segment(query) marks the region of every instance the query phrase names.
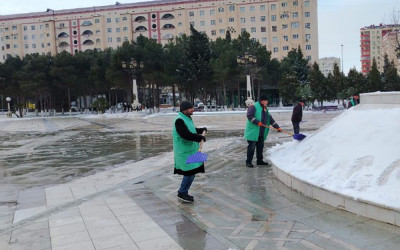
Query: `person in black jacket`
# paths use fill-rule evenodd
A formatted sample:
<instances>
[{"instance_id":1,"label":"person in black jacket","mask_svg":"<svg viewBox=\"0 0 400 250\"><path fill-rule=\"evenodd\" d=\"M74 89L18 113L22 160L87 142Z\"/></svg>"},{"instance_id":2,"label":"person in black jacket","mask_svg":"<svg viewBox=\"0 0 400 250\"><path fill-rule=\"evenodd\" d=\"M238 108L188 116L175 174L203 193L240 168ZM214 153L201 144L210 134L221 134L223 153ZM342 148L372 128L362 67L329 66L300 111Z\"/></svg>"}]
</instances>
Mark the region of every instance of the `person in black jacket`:
<instances>
[{"instance_id":1,"label":"person in black jacket","mask_svg":"<svg viewBox=\"0 0 400 250\"><path fill-rule=\"evenodd\" d=\"M300 132L300 125L299 125L302 120L302 114L303 106L305 105L304 100L300 100L297 105L293 108L293 111L291 119L293 126L294 134L299 134Z\"/></svg>"},{"instance_id":2,"label":"person in black jacket","mask_svg":"<svg viewBox=\"0 0 400 250\"><path fill-rule=\"evenodd\" d=\"M348 107L347 107L348 109L359 104L360 100L359 102L359 98L358 94L354 94L353 96L348 103Z\"/></svg>"}]
</instances>

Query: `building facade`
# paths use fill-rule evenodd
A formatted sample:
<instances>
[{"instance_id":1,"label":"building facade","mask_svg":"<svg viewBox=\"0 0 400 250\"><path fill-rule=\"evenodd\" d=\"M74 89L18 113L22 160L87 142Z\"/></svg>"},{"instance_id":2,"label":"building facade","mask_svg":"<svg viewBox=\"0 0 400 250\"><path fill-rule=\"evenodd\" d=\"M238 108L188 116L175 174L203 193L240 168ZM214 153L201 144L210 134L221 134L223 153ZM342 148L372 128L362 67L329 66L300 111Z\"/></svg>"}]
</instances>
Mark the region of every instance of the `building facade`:
<instances>
[{"instance_id":1,"label":"building facade","mask_svg":"<svg viewBox=\"0 0 400 250\"><path fill-rule=\"evenodd\" d=\"M226 36L228 29L232 38L236 38L244 31L250 33L251 39L257 40L271 52L273 58L282 59L291 49L300 47L305 57L311 61L316 61L318 57L318 41L317 0L201 0L197 1L185 0L163 0L157 1L123 4L116 3L116 5L63 10L54 10L48 9L44 12L0 16L0 61L4 62L8 57L15 56L22 57L27 54L37 53L42 54L50 53L53 55L62 51L66 51L72 54L82 51L97 49L103 50L109 47L116 48L126 41L134 40L141 35L157 40L160 44L164 44L184 34L190 35L190 25L194 26L196 30L206 33L211 40Z\"/></svg>"},{"instance_id":2,"label":"building facade","mask_svg":"<svg viewBox=\"0 0 400 250\"><path fill-rule=\"evenodd\" d=\"M336 63L339 68L339 71L341 71L341 67L340 62L341 62L340 58L332 57L323 57L325 58L320 58L318 61L318 63L320 70L324 75L326 78L329 74L333 74L334 68L334 66Z\"/></svg>"},{"instance_id":3,"label":"building facade","mask_svg":"<svg viewBox=\"0 0 400 250\"><path fill-rule=\"evenodd\" d=\"M373 59L375 59L379 71L382 72L384 64L384 57L385 53L389 54L393 53L394 55L395 53L394 49L392 52L388 53L383 49L382 50L383 39L387 34L397 29L399 29L400 25L383 25L381 24L377 26L373 25L364 27L360 29L361 43L361 68L363 74L368 74L372 66Z\"/></svg>"},{"instance_id":4,"label":"building facade","mask_svg":"<svg viewBox=\"0 0 400 250\"><path fill-rule=\"evenodd\" d=\"M388 57L389 62L393 61L395 66L396 66L398 74L400 75L400 63L399 65L400 58L397 58L397 53L396 49L400 47L399 40L400 42L400 31L394 31L387 33L383 38L382 45L383 53L389 56Z\"/></svg>"}]
</instances>

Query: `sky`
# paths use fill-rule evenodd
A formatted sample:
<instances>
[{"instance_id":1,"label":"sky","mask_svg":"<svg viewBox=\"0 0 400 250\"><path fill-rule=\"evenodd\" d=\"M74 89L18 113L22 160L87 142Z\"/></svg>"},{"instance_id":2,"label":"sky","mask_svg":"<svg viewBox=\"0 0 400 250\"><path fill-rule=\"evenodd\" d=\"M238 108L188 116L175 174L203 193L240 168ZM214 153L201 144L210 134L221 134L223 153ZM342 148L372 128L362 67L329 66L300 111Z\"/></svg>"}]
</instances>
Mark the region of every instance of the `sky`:
<instances>
[{"instance_id":1,"label":"sky","mask_svg":"<svg viewBox=\"0 0 400 250\"><path fill-rule=\"evenodd\" d=\"M381 23L389 24L393 23L394 18L398 20L400 16L400 0L318 0L319 49L319 57L335 57L342 58L343 53L343 62L344 74L354 67L359 71L361 70L360 55L360 28L373 24L378 25ZM56 10L107 5L114 5L116 1L108 0L70 0L66 1L42 0L8 0L0 0L0 15L45 11L48 8ZM143 2L135 0L117 0L122 3Z\"/></svg>"},{"instance_id":2,"label":"sky","mask_svg":"<svg viewBox=\"0 0 400 250\"><path fill-rule=\"evenodd\" d=\"M285 172L299 179L311 184L333 192L349 196L356 200L360 199L378 204L386 205L393 208L400 209L400 146L400 136L392 136L397 133L400 122L400 105L380 105L362 104L363 96L360 96L361 104L345 111L330 122L311 134L300 131L308 137L301 141L292 141L277 145L269 150L272 163ZM374 116L372 124L370 118Z\"/></svg>"}]
</instances>

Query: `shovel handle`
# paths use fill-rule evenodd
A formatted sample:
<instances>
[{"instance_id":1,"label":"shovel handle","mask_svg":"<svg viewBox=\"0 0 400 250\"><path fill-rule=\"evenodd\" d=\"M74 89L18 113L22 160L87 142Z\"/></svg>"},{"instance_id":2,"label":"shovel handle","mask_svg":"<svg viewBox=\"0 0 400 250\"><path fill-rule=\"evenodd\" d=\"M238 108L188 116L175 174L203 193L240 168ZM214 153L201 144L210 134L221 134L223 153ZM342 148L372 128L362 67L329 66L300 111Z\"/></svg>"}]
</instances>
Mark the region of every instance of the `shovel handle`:
<instances>
[{"instance_id":1,"label":"shovel handle","mask_svg":"<svg viewBox=\"0 0 400 250\"><path fill-rule=\"evenodd\" d=\"M278 129L270 125L269 126L263 125L264 127L276 130L277 132L278 130ZM293 136L293 134L287 131L283 130L282 131L282 132L287 134L291 136Z\"/></svg>"},{"instance_id":2,"label":"shovel handle","mask_svg":"<svg viewBox=\"0 0 400 250\"><path fill-rule=\"evenodd\" d=\"M199 152L203 151L202 150L203 145L204 141L202 140L200 141L200 145L198 151ZM206 133L205 129L202 134L204 137Z\"/></svg>"}]
</instances>

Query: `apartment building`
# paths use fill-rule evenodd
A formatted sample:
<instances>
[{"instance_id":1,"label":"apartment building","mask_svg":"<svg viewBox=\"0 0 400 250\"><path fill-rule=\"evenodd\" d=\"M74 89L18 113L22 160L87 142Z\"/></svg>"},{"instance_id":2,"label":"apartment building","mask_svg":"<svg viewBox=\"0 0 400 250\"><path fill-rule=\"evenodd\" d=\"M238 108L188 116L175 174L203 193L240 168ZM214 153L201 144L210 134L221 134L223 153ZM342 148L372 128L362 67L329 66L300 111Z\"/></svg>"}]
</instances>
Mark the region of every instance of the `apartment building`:
<instances>
[{"instance_id":1,"label":"apartment building","mask_svg":"<svg viewBox=\"0 0 400 250\"><path fill-rule=\"evenodd\" d=\"M400 63L399 65L400 58L397 57L400 52L398 49L400 46L399 41L400 43L400 31L393 31L388 33L383 37L382 44L383 53L388 55L388 59L390 63L391 62L393 61L395 66L396 66L398 74L400 75Z\"/></svg>"},{"instance_id":2,"label":"apartment building","mask_svg":"<svg viewBox=\"0 0 400 250\"><path fill-rule=\"evenodd\" d=\"M325 58L320 58L318 61L318 63L320 70L324 75L326 78L329 74L333 74L334 66L336 63L339 68L340 72L341 71L341 67L340 62L341 62L340 58L332 57L323 57Z\"/></svg>"},{"instance_id":3,"label":"apartment building","mask_svg":"<svg viewBox=\"0 0 400 250\"><path fill-rule=\"evenodd\" d=\"M205 32L211 40L226 36L228 29L232 38L236 38L244 31L250 33L251 39L257 40L271 52L273 58L282 59L291 49L300 47L307 59L315 62L318 58L318 35L317 0L200 0L196 1L188 0L162 0L127 4L118 3L114 5L62 10L56 10L48 9L43 12L0 16L0 61L4 62L9 56L18 56L22 57L27 54L35 53L44 54L49 53L53 55L62 51L67 51L72 54L82 51L95 49L116 48L126 41L134 40L141 35L154 39L163 44L184 34L190 34L190 25L194 26L199 32Z\"/></svg>"},{"instance_id":4,"label":"apartment building","mask_svg":"<svg viewBox=\"0 0 400 250\"><path fill-rule=\"evenodd\" d=\"M361 68L363 74L367 74L370 70L372 65L373 59L375 59L379 71L382 72L384 64L384 56L387 51L383 50L382 47L383 39L385 35L397 29L399 29L400 25L383 25L381 24L377 26L373 25L367 26L360 29L361 43ZM388 51L391 53L395 53L394 49L392 52Z\"/></svg>"}]
</instances>

